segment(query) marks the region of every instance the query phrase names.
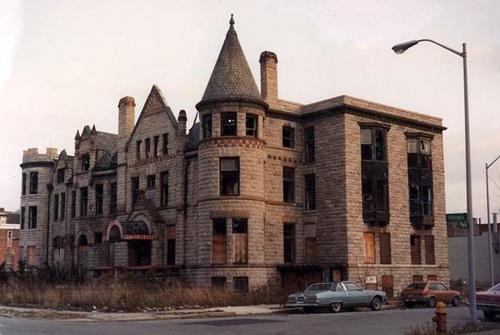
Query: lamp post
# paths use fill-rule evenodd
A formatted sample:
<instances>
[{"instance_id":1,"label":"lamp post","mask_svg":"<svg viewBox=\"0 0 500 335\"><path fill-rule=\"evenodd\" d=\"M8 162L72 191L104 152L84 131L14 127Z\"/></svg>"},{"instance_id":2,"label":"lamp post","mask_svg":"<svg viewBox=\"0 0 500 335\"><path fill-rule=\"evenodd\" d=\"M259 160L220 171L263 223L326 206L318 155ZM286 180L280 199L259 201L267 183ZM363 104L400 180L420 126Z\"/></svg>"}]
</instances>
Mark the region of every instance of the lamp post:
<instances>
[{"instance_id":1,"label":"lamp post","mask_svg":"<svg viewBox=\"0 0 500 335\"><path fill-rule=\"evenodd\" d=\"M462 53L430 39L420 39L394 45L392 49L395 53L400 54L412 47L421 42L429 42L439 46L461 57L463 61L464 85L464 106L465 126L466 180L467 208L467 219L469 231L468 240L468 256L469 288L470 323L477 325L476 297L475 262L474 237L473 215L472 196L470 145L469 109L468 96L467 61L466 43L462 43Z\"/></svg>"},{"instance_id":2,"label":"lamp post","mask_svg":"<svg viewBox=\"0 0 500 335\"><path fill-rule=\"evenodd\" d=\"M485 163L486 179L487 213L488 232L488 236L489 248L488 247L489 255L490 278L491 287L495 284L494 278L493 257L493 250L492 231L490 219L490 210L489 187L489 176L488 169L500 158L500 154L490 163ZM496 222L495 224L495 233L496 231Z\"/></svg>"}]
</instances>

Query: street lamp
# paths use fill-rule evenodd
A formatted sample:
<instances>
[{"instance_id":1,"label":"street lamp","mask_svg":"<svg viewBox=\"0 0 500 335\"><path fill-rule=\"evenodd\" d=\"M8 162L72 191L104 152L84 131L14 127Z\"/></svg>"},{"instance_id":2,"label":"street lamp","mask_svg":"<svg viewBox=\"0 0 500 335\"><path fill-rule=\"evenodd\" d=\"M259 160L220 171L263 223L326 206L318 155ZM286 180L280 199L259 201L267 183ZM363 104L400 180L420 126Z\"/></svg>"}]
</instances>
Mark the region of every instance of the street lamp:
<instances>
[{"instance_id":1,"label":"street lamp","mask_svg":"<svg viewBox=\"0 0 500 335\"><path fill-rule=\"evenodd\" d=\"M467 209L467 220L469 229L468 242L468 250L469 266L468 270L469 274L469 296L470 322L475 325L477 324L476 295L475 268L474 232L473 219L472 192L471 175L470 142L468 90L467 69L467 61L466 44L462 43L462 53L430 39L420 39L394 45L392 49L395 53L400 54L412 47L421 42L429 42L439 46L459 56L463 59L464 87L464 107L465 125L466 179Z\"/></svg>"},{"instance_id":2,"label":"street lamp","mask_svg":"<svg viewBox=\"0 0 500 335\"><path fill-rule=\"evenodd\" d=\"M499 154L490 164L486 163L485 166L486 175L487 209L488 236L489 248L488 247L489 255L490 278L490 286L494 286L495 282L494 279L493 256L493 249L492 232L490 218L490 211L489 188L489 178L488 169L500 158ZM495 232L497 231L496 222L494 222L495 226L494 228Z\"/></svg>"}]
</instances>

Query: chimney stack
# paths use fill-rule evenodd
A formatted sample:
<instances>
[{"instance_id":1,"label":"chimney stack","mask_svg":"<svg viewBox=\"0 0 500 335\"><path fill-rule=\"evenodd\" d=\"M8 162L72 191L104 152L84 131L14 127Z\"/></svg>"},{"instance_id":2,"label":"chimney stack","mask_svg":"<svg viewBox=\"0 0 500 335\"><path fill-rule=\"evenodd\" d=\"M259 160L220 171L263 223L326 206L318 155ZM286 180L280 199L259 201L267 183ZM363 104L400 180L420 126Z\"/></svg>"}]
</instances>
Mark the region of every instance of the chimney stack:
<instances>
[{"instance_id":1,"label":"chimney stack","mask_svg":"<svg viewBox=\"0 0 500 335\"><path fill-rule=\"evenodd\" d=\"M180 110L178 117L178 122L179 128L178 126L179 134L180 135L186 135L186 130L187 118L185 110Z\"/></svg>"},{"instance_id":2,"label":"chimney stack","mask_svg":"<svg viewBox=\"0 0 500 335\"><path fill-rule=\"evenodd\" d=\"M136 106L134 98L129 96L124 96L126 97L121 98L118 105L119 111L119 124L118 128L119 142L126 143L131 134L134 127L135 115L135 106ZM123 147L119 149L124 149Z\"/></svg>"},{"instance_id":3,"label":"chimney stack","mask_svg":"<svg viewBox=\"0 0 500 335\"><path fill-rule=\"evenodd\" d=\"M274 53L269 51L265 51L261 53L259 61L261 65L261 96L263 100L268 101L278 101L278 88L277 65L277 55Z\"/></svg>"}]
</instances>

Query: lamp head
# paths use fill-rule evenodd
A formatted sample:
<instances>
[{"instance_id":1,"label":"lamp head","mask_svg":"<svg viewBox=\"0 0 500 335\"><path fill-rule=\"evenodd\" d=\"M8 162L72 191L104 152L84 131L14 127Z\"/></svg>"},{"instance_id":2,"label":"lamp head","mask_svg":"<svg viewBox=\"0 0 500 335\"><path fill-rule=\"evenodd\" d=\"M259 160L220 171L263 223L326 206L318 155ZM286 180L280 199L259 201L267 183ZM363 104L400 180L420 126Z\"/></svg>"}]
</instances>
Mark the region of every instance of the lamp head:
<instances>
[{"instance_id":1,"label":"lamp head","mask_svg":"<svg viewBox=\"0 0 500 335\"><path fill-rule=\"evenodd\" d=\"M420 41L414 40L411 41L402 43L396 45L392 47L392 50L397 54L401 54L418 43Z\"/></svg>"}]
</instances>

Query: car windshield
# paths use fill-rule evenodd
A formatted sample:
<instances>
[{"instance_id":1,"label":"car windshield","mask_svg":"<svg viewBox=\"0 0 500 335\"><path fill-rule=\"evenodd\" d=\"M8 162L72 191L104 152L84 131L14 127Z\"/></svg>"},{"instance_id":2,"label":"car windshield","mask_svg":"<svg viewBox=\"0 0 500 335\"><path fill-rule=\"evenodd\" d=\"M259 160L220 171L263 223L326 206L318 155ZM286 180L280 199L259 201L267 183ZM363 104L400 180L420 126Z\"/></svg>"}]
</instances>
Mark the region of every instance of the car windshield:
<instances>
[{"instance_id":1,"label":"car windshield","mask_svg":"<svg viewBox=\"0 0 500 335\"><path fill-rule=\"evenodd\" d=\"M500 283L497 284L489 289L487 290L490 291L500 291Z\"/></svg>"},{"instance_id":2,"label":"car windshield","mask_svg":"<svg viewBox=\"0 0 500 335\"><path fill-rule=\"evenodd\" d=\"M336 289L336 283L319 283L317 284L313 284L308 287L305 291L305 292L316 291L334 290Z\"/></svg>"},{"instance_id":3,"label":"car windshield","mask_svg":"<svg viewBox=\"0 0 500 335\"><path fill-rule=\"evenodd\" d=\"M423 283L412 283L406 288L411 289L416 289L420 290L425 288L426 284L427 283L421 282Z\"/></svg>"}]
</instances>

